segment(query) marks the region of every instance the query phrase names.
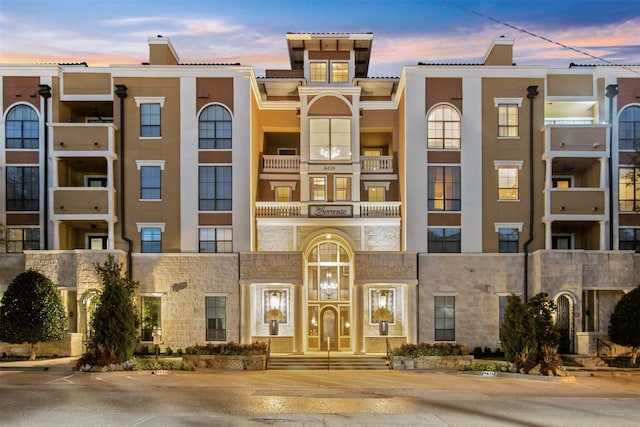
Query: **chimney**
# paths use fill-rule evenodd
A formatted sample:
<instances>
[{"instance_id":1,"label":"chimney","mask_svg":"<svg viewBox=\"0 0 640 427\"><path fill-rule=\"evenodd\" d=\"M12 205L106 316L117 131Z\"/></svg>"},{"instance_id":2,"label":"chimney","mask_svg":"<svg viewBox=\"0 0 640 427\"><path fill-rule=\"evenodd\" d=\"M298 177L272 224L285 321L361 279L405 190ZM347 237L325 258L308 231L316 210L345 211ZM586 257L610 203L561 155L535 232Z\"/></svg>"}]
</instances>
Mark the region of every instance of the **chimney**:
<instances>
[{"instance_id":1,"label":"chimney","mask_svg":"<svg viewBox=\"0 0 640 427\"><path fill-rule=\"evenodd\" d=\"M151 37L148 39L149 47L149 65L179 65L179 59L169 38L159 35L156 37Z\"/></svg>"},{"instance_id":2,"label":"chimney","mask_svg":"<svg viewBox=\"0 0 640 427\"><path fill-rule=\"evenodd\" d=\"M483 65L496 65L509 66L513 65L513 50L514 38L509 38L504 36L500 36L494 40L484 58Z\"/></svg>"}]
</instances>

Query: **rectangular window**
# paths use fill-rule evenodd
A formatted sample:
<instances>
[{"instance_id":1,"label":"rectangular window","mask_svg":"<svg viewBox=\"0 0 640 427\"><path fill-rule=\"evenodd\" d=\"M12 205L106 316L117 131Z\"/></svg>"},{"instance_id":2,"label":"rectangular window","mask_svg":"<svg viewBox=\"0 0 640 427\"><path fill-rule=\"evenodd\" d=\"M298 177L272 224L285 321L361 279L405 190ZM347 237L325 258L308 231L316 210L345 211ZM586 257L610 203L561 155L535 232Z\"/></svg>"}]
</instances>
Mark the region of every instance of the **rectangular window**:
<instances>
[{"instance_id":1,"label":"rectangular window","mask_svg":"<svg viewBox=\"0 0 640 427\"><path fill-rule=\"evenodd\" d=\"M142 103L140 106L140 137L161 137L161 120L160 111L161 107L160 103Z\"/></svg>"},{"instance_id":2,"label":"rectangular window","mask_svg":"<svg viewBox=\"0 0 640 427\"><path fill-rule=\"evenodd\" d=\"M161 200L161 166L140 166L141 193L140 198L142 199Z\"/></svg>"},{"instance_id":3,"label":"rectangular window","mask_svg":"<svg viewBox=\"0 0 640 427\"><path fill-rule=\"evenodd\" d=\"M455 341L455 296L436 296L434 299L435 309L434 307L435 319L435 341Z\"/></svg>"},{"instance_id":4,"label":"rectangular window","mask_svg":"<svg viewBox=\"0 0 640 427\"><path fill-rule=\"evenodd\" d=\"M461 253L461 228L428 228L428 253Z\"/></svg>"},{"instance_id":5,"label":"rectangular window","mask_svg":"<svg viewBox=\"0 0 640 427\"><path fill-rule=\"evenodd\" d=\"M232 252L232 228L199 228L199 253L228 253Z\"/></svg>"},{"instance_id":6,"label":"rectangular window","mask_svg":"<svg viewBox=\"0 0 640 427\"><path fill-rule=\"evenodd\" d=\"M159 253L162 251L161 228L150 227L148 228L141 228L141 253Z\"/></svg>"},{"instance_id":7,"label":"rectangular window","mask_svg":"<svg viewBox=\"0 0 640 427\"><path fill-rule=\"evenodd\" d=\"M368 201L371 202L384 202L385 200L385 187L368 187L367 191L368 195Z\"/></svg>"},{"instance_id":8,"label":"rectangular window","mask_svg":"<svg viewBox=\"0 0 640 427\"><path fill-rule=\"evenodd\" d=\"M351 160L351 120L338 118L330 119L325 118L321 119L309 119L310 133L310 160L315 161L330 161Z\"/></svg>"},{"instance_id":9,"label":"rectangular window","mask_svg":"<svg viewBox=\"0 0 640 427\"><path fill-rule=\"evenodd\" d=\"M347 62L331 62L331 77L332 83L344 83L348 82L348 73L349 71Z\"/></svg>"},{"instance_id":10,"label":"rectangular window","mask_svg":"<svg viewBox=\"0 0 640 427\"><path fill-rule=\"evenodd\" d=\"M351 200L351 177L335 177L335 201L347 201Z\"/></svg>"},{"instance_id":11,"label":"rectangular window","mask_svg":"<svg viewBox=\"0 0 640 427\"><path fill-rule=\"evenodd\" d=\"M519 137L519 108L517 104L500 104L498 107L498 137Z\"/></svg>"},{"instance_id":12,"label":"rectangular window","mask_svg":"<svg viewBox=\"0 0 640 427\"><path fill-rule=\"evenodd\" d=\"M162 335L161 322L161 297L145 296L141 296L141 341L153 341L154 335Z\"/></svg>"},{"instance_id":13,"label":"rectangular window","mask_svg":"<svg viewBox=\"0 0 640 427\"><path fill-rule=\"evenodd\" d=\"M519 183L518 181L519 171L518 167L498 167L498 200L519 200Z\"/></svg>"},{"instance_id":14,"label":"rectangular window","mask_svg":"<svg viewBox=\"0 0 640 427\"><path fill-rule=\"evenodd\" d=\"M432 211L460 211L461 207L461 174L459 166L428 166L428 209Z\"/></svg>"},{"instance_id":15,"label":"rectangular window","mask_svg":"<svg viewBox=\"0 0 640 427\"><path fill-rule=\"evenodd\" d=\"M226 297L220 296L216 297L205 297L206 309L206 341L226 341Z\"/></svg>"},{"instance_id":16,"label":"rectangular window","mask_svg":"<svg viewBox=\"0 0 640 427\"><path fill-rule=\"evenodd\" d=\"M633 250L638 253L640 253L640 228L619 228L619 250Z\"/></svg>"},{"instance_id":17,"label":"rectangular window","mask_svg":"<svg viewBox=\"0 0 640 427\"><path fill-rule=\"evenodd\" d=\"M622 212L631 212L640 210L640 168L632 167L619 167L619 210Z\"/></svg>"},{"instance_id":18,"label":"rectangular window","mask_svg":"<svg viewBox=\"0 0 640 427\"><path fill-rule=\"evenodd\" d=\"M519 237L519 230L516 228L501 228L498 230L499 248L499 253L518 253Z\"/></svg>"},{"instance_id":19,"label":"rectangular window","mask_svg":"<svg viewBox=\"0 0 640 427\"><path fill-rule=\"evenodd\" d=\"M503 322L504 320L504 315L505 311L508 301L508 296L499 296L499 331L501 331Z\"/></svg>"},{"instance_id":20,"label":"rectangular window","mask_svg":"<svg viewBox=\"0 0 640 427\"><path fill-rule=\"evenodd\" d=\"M275 201L278 202L290 202L291 198L292 188L288 186L276 186L275 189Z\"/></svg>"},{"instance_id":21,"label":"rectangular window","mask_svg":"<svg viewBox=\"0 0 640 427\"><path fill-rule=\"evenodd\" d=\"M40 228L6 228L6 241L7 239L6 250L9 253L20 253L24 250L36 250L40 249Z\"/></svg>"},{"instance_id":22,"label":"rectangular window","mask_svg":"<svg viewBox=\"0 0 640 427\"><path fill-rule=\"evenodd\" d=\"M325 83L327 80L327 62L310 62L310 81L313 83Z\"/></svg>"},{"instance_id":23,"label":"rectangular window","mask_svg":"<svg viewBox=\"0 0 640 427\"><path fill-rule=\"evenodd\" d=\"M326 177L321 176L319 177L310 177L310 199L313 201L326 201Z\"/></svg>"},{"instance_id":24,"label":"rectangular window","mask_svg":"<svg viewBox=\"0 0 640 427\"><path fill-rule=\"evenodd\" d=\"M6 186L6 207L7 211L39 211L39 167L25 166L6 166L6 175L7 181Z\"/></svg>"},{"instance_id":25,"label":"rectangular window","mask_svg":"<svg viewBox=\"0 0 640 427\"><path fill-rule=\"evenodd\" d=\"M232 170L231 166L199 166L199 210L204 211L230 211L232 208Z\"/></svg>"},{"instance_id":26,"label":"rectangular window","mask_svg":"<svg viewBox=\"0 0 640 427\"><path fill-rule=\"evenodd\" d=\"M553 188L571 188L572 186L572 178L557 177L553 177L552 180L552 184Z\"/></svg>"}]
</instances>

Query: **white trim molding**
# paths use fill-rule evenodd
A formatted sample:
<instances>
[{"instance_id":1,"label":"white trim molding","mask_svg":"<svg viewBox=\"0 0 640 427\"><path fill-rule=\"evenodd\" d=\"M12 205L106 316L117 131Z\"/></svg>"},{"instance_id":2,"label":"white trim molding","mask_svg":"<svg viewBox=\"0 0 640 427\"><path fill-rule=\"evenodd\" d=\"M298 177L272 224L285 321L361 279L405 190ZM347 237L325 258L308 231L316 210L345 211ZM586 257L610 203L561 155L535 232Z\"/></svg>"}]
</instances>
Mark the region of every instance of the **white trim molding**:
<instances>
[{"instance_id":1,"label":"white trim molding","mask_svg":"<svg viewBox=\"0 0 640 427\"><path fill-rule=\"evenodd\" d=\"M162 233L166 232L165 231L165 227L166 223L162 222L163 223L157 222L139 222L141 223L136 223L138 233L139 232L141 232L142 228L160 228Z\"/></svg>"},{"instance_id":2,"label":"white trim molding","mask_svg":"<svg viewBox=\"0 0 640 427\"><path fill-rule=\"evenodd\" d=\"M508 97L503 98L494 98L494 105L496 109L499 105L515 104L519 107L523 106L522 105L523 98L521 97Z\"/></svg>"},{"instance_id":3,"label":"white trim molding","mask_svg":"<svg viewBox=\"0 0 640 427\"><path fill-rule=\"evenodd\" d=\"M135 103L138 108L143 104L155 103L159 103L161 108L163 108L164 107L165 97L146 97L136 96L138 97L134 97Z\"/></svg>"},{"instance_id":4,"label":"white trim molding","mask_svg":"<svg viewBox=\"0 0 640 427\"><path fill-rule=\"evenodd\" d=\"M499 232L499 229L506 228L513 228L518 229L519 232L522 232L523 227L524 223L520 222L518 223L512 222L514 223L502 222L495 222L494 225L495 232Z\"/></svg>"},{"instance_id":5,"label":"white trim molding","mask_svg":"<svg viewBox=\"0 0 640 427\"><path fill-rule=\"evenodd\" d=\"M165 160L136 160L137 169L139 170L144 166L159 166L161 170L164 170L165 162Z\"/></svg>"}]
</instances>

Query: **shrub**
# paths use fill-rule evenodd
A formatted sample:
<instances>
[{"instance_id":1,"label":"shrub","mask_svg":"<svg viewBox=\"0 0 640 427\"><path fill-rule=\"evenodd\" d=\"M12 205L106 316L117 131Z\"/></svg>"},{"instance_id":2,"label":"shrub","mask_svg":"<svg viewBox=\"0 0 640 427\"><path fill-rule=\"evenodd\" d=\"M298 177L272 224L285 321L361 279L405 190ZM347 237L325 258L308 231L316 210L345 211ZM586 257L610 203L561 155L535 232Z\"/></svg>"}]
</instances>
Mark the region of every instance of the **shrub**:
<instances>
[{"instance_id":1,"label":"shrub","mask_svg":"<svg viewBox=\"0 0 640 427\"><path fill-rule=\"evenodd\" d=\"M505 307L504 318L500 332L500 338L504 351L506 360L513 362L526 348L528 353L536 349L535 330L534 321L527 308L519 296L511 294L508 298L507 306Z\"/></svg>"},{"instance_id":2,"label":"shrub","mask_svg":"<svg viewBox=\"0 0 640 427\"><path fill-rule=\"evenodd\" d=\"M178 348L175 353L176 353L176 356L181 357L183 354L183 350L180 348Z\"/></svg>"},{"instance_id":3,"label":"shrub","mask_svg":"<svg viewBox=\"0 0 640 427\"><path fill-rule=\"evenodd\" d=\"M171 347L167 346L165 350L165 352L167 356L171 356L173 353L173 351Z\"/></svg>"},{"instance_id":4,"label":"shrub","mask_svg":"<svg viewBox=\"0 0 640 427\"><path fill-rule=\"evenodd\" d=\"M267 344L262 342L256 342L249 344L240 344L233 342L221 344L215 344L197 345L185 348L184 352L188 355L242 355L246 356L257 355L266 355L267 351Z\"/></svg>"},{"instance_id":5,"label":"shrub","mask_svg":"<svg viewBox=\"0 0 640 427\"><path fill-rule=\"evenodd\" d=\"M135 356L132 360L132 369L137 371L148 370L173 370L194 371L195 369L193 363L181 361L175 361L151 358L135 358Z\"/></svg>"},{"instance_id":6,"label":"shrub","mask_svg":"<svg viewBox=\"0 0 640 427\"><path fill-rule=\"evenodd\" d=\"M449 344L450 343L438 343L434 344L424 343L413 344L409 343L404 343L400 347L393 349L393 356L401 356L415 358L425 356L442 356L465 355L469 354L466 346Z\"/></svg>"},{"instance_id":7,"label":"shrub","mask_svg":"<svg viewBox=\"0 0 640 427\"><path fill-rule=\"evenodd\" d=\"M539 349L545 346L559 346L560 334L553 320L553 313L557 311L557 307L555 303L549 299L548 293L539 293L528 301L527 306L529 312L533 318L536 342Z\"/></svg>"},{"instance_id":8,"label":"shrub","mask_svg":"<svg viewBox=\"0 0 640 427\"><path fill-rule=\"evenodd\" d=\"M632 355L631 363L636 367L640 361L640 285L623 296L618 302L611 316L608 331L609 337L614 343L632 348L631 357Z\"/></svg>"},{"instance_id":9,"label":"shrub","mask_svg":"<svg viewBox=\"0 0 640 427\"><path fill-rule=\"evenodd\" d=\"M122 363L122 359L117 355L115 351L99 346L98 348L89 350L79 358L76 364L76 369L82 369L88 365L92 367L94 366L103 367Z\"/></svg>"}]
</instances>

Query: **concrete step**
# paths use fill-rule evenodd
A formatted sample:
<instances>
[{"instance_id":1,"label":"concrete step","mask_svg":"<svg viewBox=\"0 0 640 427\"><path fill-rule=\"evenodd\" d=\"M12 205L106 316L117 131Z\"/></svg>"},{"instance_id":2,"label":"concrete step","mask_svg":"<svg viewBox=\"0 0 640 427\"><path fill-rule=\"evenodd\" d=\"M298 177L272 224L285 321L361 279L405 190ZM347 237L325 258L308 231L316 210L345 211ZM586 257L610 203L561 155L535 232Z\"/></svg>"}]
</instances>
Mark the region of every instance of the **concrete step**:
<instances>
[{"instance_id":1,"label":"concrete step","mask_svg":"<svg viewBox=\"0 0 640 427\"><path fill-rule=\"evenodd\" d=\"M342 357L331 357L328 361L327 357L313 356L298 356L294 357L282 356L271 356L268 363L268 370L384 370L389 369L386 358L381 356L364 356Z\"/></svg>"}]
</instances>

